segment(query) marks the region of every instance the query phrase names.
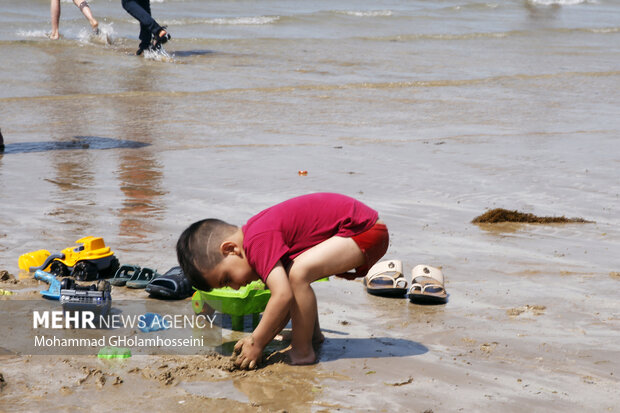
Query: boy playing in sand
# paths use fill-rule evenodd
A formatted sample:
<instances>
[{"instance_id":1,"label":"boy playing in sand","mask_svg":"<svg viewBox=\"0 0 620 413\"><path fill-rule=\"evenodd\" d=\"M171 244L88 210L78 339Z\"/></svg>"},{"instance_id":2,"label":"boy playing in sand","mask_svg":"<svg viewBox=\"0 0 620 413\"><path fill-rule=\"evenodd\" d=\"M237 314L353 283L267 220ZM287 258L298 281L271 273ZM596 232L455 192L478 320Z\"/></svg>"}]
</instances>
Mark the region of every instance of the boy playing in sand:
<instances>
[{"instance_id":1,"label":"boy playing in sand","mask_svg":"<svg viewBox=\"0 0 620 413\"><path fill-rule=\"evenodd\" d=\"M61 11L60 0L51 0L51 4L50 8L51 16L52 28L49 38L56 41L59 37L59 23L60 15ZM82 13L87 19L92 27L93 33L97 34L99 33L98 24L97 20L93 16L91 10L87 1L83 0L73 0L74 4L79 8Z\"/></svg>"},{"instance_id":2,"label":"boy playing in sand","mask_svg":"<svg viewBox=\"0 0 620 413\"><path fill-rule=\"evenodd\" d=\"M312 344L324 340L319 326L316 297L310 283L321 278L335 274L350 279L363 276L387 251L389 237L387 229L374 210L354 199L343 195L330 193L318 193L297 197L268 208L253 217L241 228L215 219L202 220L193 224L182 233L176 246L179 263L196 288L207 291L227 286L237 289L255 280L262 279L271 291L271 296L260 322L251 335L239 341L234 348L238 354L235 363L242 368L253 368L259 363L264 348L292 318L292 342L288 355L292 364L311 364L317 360ZM346 273L355 268L355 273Z\"/></svg>"}]
</instances>

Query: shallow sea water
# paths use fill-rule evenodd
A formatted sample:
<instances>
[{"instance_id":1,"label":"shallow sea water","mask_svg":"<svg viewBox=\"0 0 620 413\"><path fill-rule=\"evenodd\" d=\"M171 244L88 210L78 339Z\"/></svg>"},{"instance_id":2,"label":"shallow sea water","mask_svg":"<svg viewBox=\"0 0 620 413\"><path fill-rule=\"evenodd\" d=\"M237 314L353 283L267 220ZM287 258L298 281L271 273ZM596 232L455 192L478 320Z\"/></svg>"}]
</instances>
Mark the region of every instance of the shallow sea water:
<instances>
[{"instance_id":1,"label":"shallow sea water","mask_svg":"<svg viewBox=\"0 0 620 413\"><path fill-rule=\"evenodd\" d=\"M620 271L620 141L620 45L619 4L613 0L405 1L356 2L298 1L152 1L153 16L168 28L174 39L165 46L167 56L135 57L138 27L116 0L92 0L91 7L105 35L98 38L88 35L87 22L73 5L63 0L59 41L49 41L49 3L43 0L27 3L5 0L0 5L0 126L7 146L0 156L0 268L16 273L18 255L38 249L60 250L84 235L101 235L123 262L143 264L164 270L175 264L174 244L181 231L192 222L212 215L239 225L261 209L293 196L316 191L343 192L377 209L391 231L389 258L403 259L407 273L418 263L443 266L453 314L558 300L557 313L566 308L593 285L612 324L606 332L611 342L619 338L617 282L609 273ZM499 207L546 215L586 218L596 224L475 226L469 222L488 208ZM505 288L514 292L513 303L503 295Z\"/></svg>"}]
</instances>

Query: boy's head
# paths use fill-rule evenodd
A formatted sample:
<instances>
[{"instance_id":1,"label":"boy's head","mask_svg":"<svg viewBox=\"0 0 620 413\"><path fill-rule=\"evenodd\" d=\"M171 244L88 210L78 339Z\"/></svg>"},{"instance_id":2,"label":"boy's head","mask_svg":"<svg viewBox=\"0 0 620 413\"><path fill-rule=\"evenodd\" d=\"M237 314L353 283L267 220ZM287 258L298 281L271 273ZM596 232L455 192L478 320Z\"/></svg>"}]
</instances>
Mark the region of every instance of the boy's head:
<instances>
[{"instance_id":1,"label":"boy's head","mask_svg":"<svg viewBox=\"0 0 620 413\"><path fill-rule=\"evenodd\" d=\"M217 219L206 219L191 224L181 235L177 243L177 255L179 263L184 272L190 279L194 287L204 291L209 291L213 288L219 288L227 286L237 289L253 280L258 278L248 263L243 250L243 237L238 227Z\"/></svg>"}]
</instances>

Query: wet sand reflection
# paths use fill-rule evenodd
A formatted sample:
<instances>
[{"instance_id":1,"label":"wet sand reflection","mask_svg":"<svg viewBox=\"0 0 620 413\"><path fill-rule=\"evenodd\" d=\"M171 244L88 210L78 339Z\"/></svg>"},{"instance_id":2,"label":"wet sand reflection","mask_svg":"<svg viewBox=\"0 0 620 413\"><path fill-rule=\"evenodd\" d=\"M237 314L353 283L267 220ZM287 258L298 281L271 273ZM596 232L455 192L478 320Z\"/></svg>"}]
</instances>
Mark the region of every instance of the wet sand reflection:
<instances>
[{"instance_id":1,"label":"wet sand reflection","mask_svg":"<svg viewBox=\"0 0 620 413\"><path fill-rule=\"evenodd\" d=\"M163 173L161 164L154 151L154 146L148 146L136 151L121 151L118 162L118 177L120 181L120 188L125 196L118 214L120 219L119 236L143 240L157 231L158 218L162 217L165 210L163 196L167 193L162 186ZM124 139L151 144L155 141L156 133L153 122L153 117L157 115L156 108L158 97L134 97L116 98L112 103L115 113L114 117L118 130L118 135ZM130 90L147 91L152 90L156 80L147 65L142 65L129 71L119 79L120 84L118 90Z\"/></svg>"},{"instance_id":2,"label":"wet sand reflection","mask_svg":"<svg viewBox=\"0 0 620 413\"><path fill-rule=\"evenodd\" d=\"M65 228L69 228L73 238L78 238L94 231L91 215L96 213L95 197L96 171L94 160L90 151L75 150L51 152L49 158L54 172L53 176L46 178L47 182L54 184L50 197L54 207L46 214L52 217ZM89 134L88 113L95 110L96 101L72 99L60 104L52 104L45 108L45 114L48 118L47 123L50 127L49 132L52 142L62 142L77 134ZM50 52L49 77L48 88L51 95L70 95L82 92L88 84L88 70L75 70L75 62L61 49L53 48Z\"/></svg>"}]
</instances>

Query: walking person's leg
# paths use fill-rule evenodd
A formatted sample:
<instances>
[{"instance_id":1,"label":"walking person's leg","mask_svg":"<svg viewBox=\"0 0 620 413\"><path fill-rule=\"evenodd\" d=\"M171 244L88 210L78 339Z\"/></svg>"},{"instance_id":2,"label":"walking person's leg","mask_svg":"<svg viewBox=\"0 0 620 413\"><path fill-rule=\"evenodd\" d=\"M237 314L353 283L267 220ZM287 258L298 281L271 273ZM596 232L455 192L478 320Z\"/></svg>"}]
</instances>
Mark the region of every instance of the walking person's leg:
<instances>
[{"instance_id":1,"label":"walking person's leg","mask_svg":"<svg viewBox=\"0 0 620 413\"><path fill-rule=\"evenodd\" d=\"M94 18L91 10L89 5L86 0L73 0L74 4L81 10L82 14L86 17L90 24L94 32L98 32L98 23L96 19Z\"/></svg>"},{"instance_id":2,"label":"walking person's leg","mask_svg":"<svg viewBox=\"0 0 620 413\"><path fill-rule=\"evenodd\" d=\"M151 38L153 37L157 38L167 34L165 30L153 19L150 13L150 0L122 0L122 6L126 11L140 22L140 47L137 54L141 54L151 43Z\"/></svg>"},{"instance_id":3,"label":"walking person's leg","mask_svg":"<svg viewBox=\"0 0 620 413\"><path fill-rule=\"evenodd\" d=\"M50 39L55 40L59 38L59 23L61 8L60 4L60 0L51 0L51 4L50 8L52 29L50 35Z\"/></svg>"},{"instance_id":4,"label":"walking person's leg","mask_svg":"<svg viewBox=\"0 0 620 413\"><path fill-rule=\"evenodd\" d=\"M137 53L139 55L144 50L148 49L151 43L152 38L153 34L151 30L152 25L148 25L140 21L140 32L139 36L140 42L139 49ZM150 0L136 0L139 6L143 8L146 13L150 16L152 21L156 23L151 14L150 4Z\"/></svg>"},{"instance_id":5,"label":"walking person's leg","mask_svg":"<svg viewBox=\"0 0 620 413\"><path fill-rule=\"evenodd\" d=\"M151 34L156 35L162 30L162 27L151 17L150 12L150 5L148 0L144 1L136 0L122 0L122 5L125 10L132 16L138 20L140 24L145 26Z\"/></svg>"}]
</instances>

